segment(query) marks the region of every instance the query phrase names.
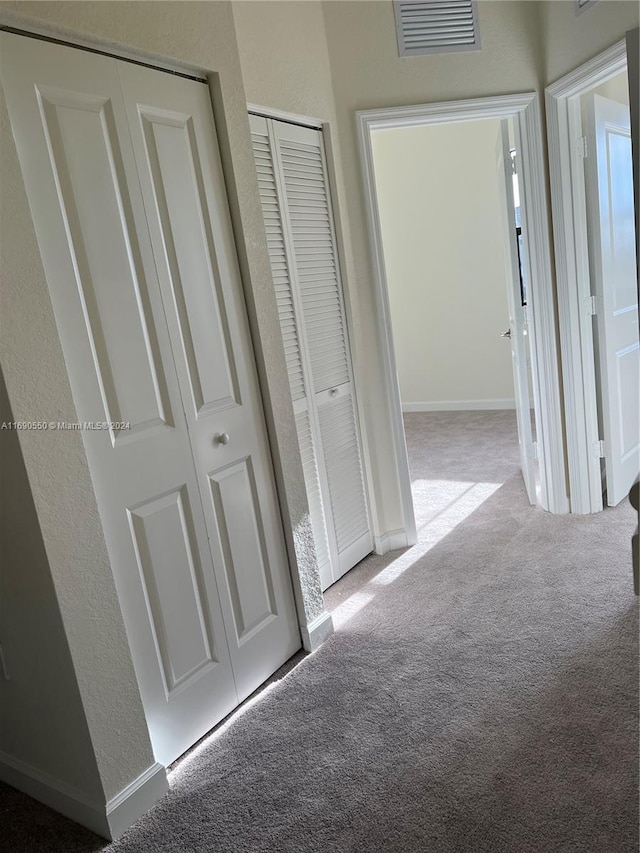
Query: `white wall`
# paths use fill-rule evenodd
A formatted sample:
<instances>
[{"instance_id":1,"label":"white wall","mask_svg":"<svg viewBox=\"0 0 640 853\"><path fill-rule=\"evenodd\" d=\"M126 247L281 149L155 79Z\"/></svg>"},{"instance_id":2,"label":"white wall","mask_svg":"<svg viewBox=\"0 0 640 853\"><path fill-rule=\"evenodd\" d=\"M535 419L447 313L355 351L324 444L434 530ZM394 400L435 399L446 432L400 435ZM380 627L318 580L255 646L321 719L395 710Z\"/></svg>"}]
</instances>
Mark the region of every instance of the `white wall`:
<instances>
[{"instance_id":1,"label":"white wall","mask_svg":"<svg viewBox=\"0 0 640 853\"><path fill-rule=\"evenodd\" d=\"M398 373L403 405L410 410L422 409L509 408L514 402L510 343L499 336L508 328L504 240L496 156L500 124L496 119L374 132L373 150Z\"/></svg>"},{"instance_id":2,"label":"white wall","mask_svg":"<svg viewBox=\"0 0 640 853\"><path fill-rule=\"evenodd\" d=\"M538 4L540 17L544 64L544 74L542 82L545 86L553 82L620 40L624 39L626 31L639 27L640 5L632 0L602 0L577 15L574 0L547 0Z\"/></svg>"},{"instance_id":3,"label":"white wall","mask_svg":"<svg viewBox=\"0 0 640 853\"><path fill-rule=\"evenodd\" d=\"M597 94L628 106L630 101L629 97L628 76L626 71L597 86L593 89L593 93Z\"/></svg>"}]
</instances>

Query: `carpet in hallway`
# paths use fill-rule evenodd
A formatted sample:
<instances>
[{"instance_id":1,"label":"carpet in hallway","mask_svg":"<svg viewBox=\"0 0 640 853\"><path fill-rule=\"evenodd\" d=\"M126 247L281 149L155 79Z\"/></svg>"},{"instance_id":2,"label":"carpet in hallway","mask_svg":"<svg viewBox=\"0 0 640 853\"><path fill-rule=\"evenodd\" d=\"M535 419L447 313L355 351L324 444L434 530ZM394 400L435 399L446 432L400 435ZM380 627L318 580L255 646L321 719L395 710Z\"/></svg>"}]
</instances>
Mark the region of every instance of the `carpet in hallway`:
<instances>
[{"instance_id":1,"label":"carpet in hallway","mask_svg":"<svg viewBox=\"0 0 640 853\"><path fill-rule=\"evenodd\" d=\"M637 604L631 588L630 539L635 517L627 503L594 516L552 516L528 505L518 471L492 471L478 467L413 469L416 480L457 484L439 512L423 518L420 543L410 550L365 560L345 582L350 599L334 588L327 597L345 610L340 629L324 646L270 686L245 711L192 753L172 774L172 791L117 843L108 845L27 799L13 793L16 812L2 830L6 850L54 853L102 850L117 853L387 853L635 853L638 839L637 770Z\"/></svg>"}]
</instances>

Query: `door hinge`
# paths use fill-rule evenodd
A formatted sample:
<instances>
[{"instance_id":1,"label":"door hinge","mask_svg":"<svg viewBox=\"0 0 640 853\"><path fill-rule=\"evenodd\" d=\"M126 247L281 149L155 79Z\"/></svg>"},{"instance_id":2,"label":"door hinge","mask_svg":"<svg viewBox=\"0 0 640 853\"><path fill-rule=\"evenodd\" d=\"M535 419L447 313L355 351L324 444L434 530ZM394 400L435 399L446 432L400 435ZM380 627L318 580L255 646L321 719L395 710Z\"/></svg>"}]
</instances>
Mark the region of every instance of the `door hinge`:
<instances>
[{"instance_id":1,"label":"door hinge","mask_svg":"<svg viewBox=\"0 0 640 853\"><path fill-rule=\"evenodd\" d=\"M532 456L534 461L539 461L539 445L537 441L533 441L535 442L532 442Z\"/></svg>"},{"instance_id":2,"label":"door hinge","mask_svg":"<svg viewBox=\"0 0 640 853\"><path fill-rule=\"evenodd\" d=\"M587 136L582 136L577 139L577 150L578 156L585 160L588 156L588 140Z\"/></svg>"},{"instance_id":3,"label":"door hinge","mask_svg":"<svg viewBox=\"0 0 640 853\"><path fill-rule=\"evenodd\" d=\"M596 296L593 295L586 298L587 315L596 316L598 312L597 300Z\"/></svg>"},{"instance_id":4,"label":"door hinge","mask_svg":"<svg viewBox=\"0 0 640 853\"><path fill-rule=\"evenodd\" d=\"M596 458L605 458L605 451L604 440L601 439L594 442L594 454Z\"/></svg>"}]
</instances>

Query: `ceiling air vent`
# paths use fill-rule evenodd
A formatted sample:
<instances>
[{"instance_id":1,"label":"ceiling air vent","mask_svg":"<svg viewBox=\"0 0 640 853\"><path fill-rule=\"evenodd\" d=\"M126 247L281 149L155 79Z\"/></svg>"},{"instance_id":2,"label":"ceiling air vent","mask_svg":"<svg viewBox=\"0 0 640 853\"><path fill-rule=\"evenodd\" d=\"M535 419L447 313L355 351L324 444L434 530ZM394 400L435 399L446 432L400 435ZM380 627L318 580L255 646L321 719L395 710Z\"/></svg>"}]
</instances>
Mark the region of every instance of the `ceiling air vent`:
<instances>
[{"instance_id":1,"label":"ceiling air vent","mask_svg":"<svg viewBox=\"0 0 640 853\"><path fill-rule=\"evenodd\" d=\"M400 56L406 56L480 49L480 41L476 0L394 0L394 8L399 52Z\"/></svg>"}]
</instances>

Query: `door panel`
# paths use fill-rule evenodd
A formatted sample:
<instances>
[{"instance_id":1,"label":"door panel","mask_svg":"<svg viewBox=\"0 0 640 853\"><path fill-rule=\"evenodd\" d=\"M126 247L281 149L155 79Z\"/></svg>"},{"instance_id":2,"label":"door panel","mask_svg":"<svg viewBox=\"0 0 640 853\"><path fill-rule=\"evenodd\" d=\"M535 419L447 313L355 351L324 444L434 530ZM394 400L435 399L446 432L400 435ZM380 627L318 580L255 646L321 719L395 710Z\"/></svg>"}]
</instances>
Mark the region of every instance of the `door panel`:
<instances>
[{"instance_id":1,"label":"door panel","mask_svg":"<svg viewBox=\"0 0 640 853\"><path fill-rule=\"evenodd\" d=\"M145 502L128 510L138 564L142 579L159 660L162 666L167 696L203 669L216 663L215 642L211 619L206 604L206 596L194 533L193 518L184 488Z\"/></svg>"},{"instance_id":2,"label":"door panel","mask_svg":"<svg viewBox=\"0 0 640 853\"><path fill-rule=\"evenodd\" d=\"M586 177L590 266L593 292L596 298L596 346L600 392L599 406L604 439L607 500L609 505L616 505L626 497L640 470L640 349L638 337L638 306L634 208L629 107L593 94L586 102L586 131L595 149L586 161Z\"/></svg>"},{"instance_id":3,"label":"door panel","mask_svg":"<svg viewBox=\"0 0 640 853\"><path fill-rule=\"evenodd\" d=\"M351 365L336 242L321 135L319 131L273 121L273 143L281 170L281 187L283 211L289 231L291 262L299 296L299 312L307 357L309 382L314 392L313 405L317 413L318 423L314 439L327 508L331 516L332 583L372 551L372 544L365 493L351 372Z\"/></svg>"},{"instance_id":4,"label":"door panel","mask_svg":"<svg viewBox=\"0 0 640 853\"><path fill-rule=\"evenodd\" d=\"M372 543L364 485L341 282L321 133L315 130L250 114L252 140L275 291L279 309L311 521L323 590L372 551Z\"/></svg>"},{"instance_id":5,"label":"door panel","mask_svg":"<svg viewBox=\"0 0 640 853\"><path fill-rule=\"evenodd\" d=\"M294 402L306 398L306 390L301 358L299 330L296 317L283 227L269 140L266 119L250 115L253 148L256 165L262 209L265 225L271 269L284 345L291 393Z\"/></svg>"},{"instance_id":6,"label":"door panel","mask_svg":"<svg viewBox=\"0 0 640 853\"><path fill-rule=\"evenodd\" d=\"M322 589L326 589L334 580L332 567L337 561L334 538L329 536L323 503L323 491L327 488L320 460L321 448L318 442L317 416L308 393L313 384L310 374L304 328L300 321L301 313L300 296L294 282L295 268L293 261L292 237L286 218L282 172L273 161L277 143L272 128L262 116L249 115L252 142L273 281L295 415L297 434L303 465L303 473Z\"/></svg>"},{"instance_id":7,"label":"door panel","mask_svg":"<svg viewBox=\"0 0 640 853\"><path fill-rule=\"evenodd\" d=\"M498 178L501 190L499 196L505 241L505 270L507 286L507 300L509 316L509 325L521 470L528 498L531 504L536 504L536 482L531 415L532 407L529 391L528 342L529 338L528 319L520 282L520 264L518 254L518 236L516 230L513 184L510 150L508 120L502 120L497 146Z\"/></svg>"},{"instance_id":8,"label":"door panel","mask_svg":"<svg viewBox=\"0 0 640 853\"><path fill-rule=\"evenodd\" d=\"M311 423L308 410L306 408L297 412L295 416L306 490L310 513L310 517L322 588L325 589L332 584L331 560L328 535L315 447L312 432Z\"/></svg>"},{"instance_id":9,"label":"door panel","mask_svg":"<svg viewBox=\"0 0 640 853\"><path fill-rule=\"evenodd\" d=\"M103 398L105 419L109 421L126 421L130 423L129 436L147 427L170 424L167 394L140 256L133 224L133 213L123 173L120 144L114 128L112 107L109 99L42 86L38 90L42 106L43 130L46 135L59 202L75 257L77 281L95 366ZM126 349L118 346L122 337L128 341ZM122 431L111 431L114 442ZM99 206L94 203L97 195L102 199Z\"/></svg>"},{"instance_id":10,"label":"door panel","mask_svg":"<svg viewBox=\"0 0 640 853\"><path fill-rule=\"evenodd\" d=\"M321 438L325 454L330 495L330 506L339 557L339 570L342 575L362 558L362 551L370 548L370 535L358 449L356 426L349 386L343 386L335 395L325 394L318 405Z\"/></svg>"},{"instance_id":11,"label":"door panel","mask_svg":"<svg viewBox=\"0 0 640 853\"><path fill-rule=\"evenodd\" d=\"M78 415L82 421L109 421L116 414L132 418L132 429L86 431L82 433L156 759L169 764L238 703L195 468L128 128L115 60L2 33L2 79ZM176 619L190 621L199 609L207 629L207 653L200 625L177 642ZM40 107L40 91L54 92L56 101L74 105L55 118ZM169 599L177 583L186 588L169 621ZM160 517L180 539L172 546L157 522ZM95 105L79 119L71 116L83 104Z\"/></svg>"},{"instance_id":12,"label":"door panel","mask_svg":"<svg viewBox=\"0 0 640 853\"><path fill-rule=\"evenodd\" d=\"M131 429L84 431L83 438L156 758L166 765L177 758L290 656L300 645L269 455L228 216L207 86L144 68L142 77L117 60L2 32L2 79L75 402L81 421L131 420ZM224 545L231 554L247 626L241 645L236 636L218 522L231 530ZM232 465L244 466L217 512L209 483ZM238 517L252 520L246 542L238 537ZM215 434L231 434L229 448L213 442Z\"/></svg>"},{"instance_id":13,"label":"door panel","mask_svg":"<svg viewBox=\"0 0 640 853\"><path fill-rule=\"evenodd\" d=\"M231 595L234 618L236 641L239 646L262 629L277 613L273 588L273 581L264 539L264 531L255 488L255 482L249 460L243 460L210 476L212 492L220 534L226 576Z\"/></svg>"},{"instance_id":14,"label":"door panel","mask_svg":"<svg viewBox=\"0 0 640 853\"><path fill-rule=\"evenodd\" d=\"M194 369L203 390L201 406L184 398L184 410L192 445L236 687L241 700L251 693L301 646L265 426L252 351L208 87L174 76L160 74L139 66L119 62L118 69L125 96L132 140L180 386L194 388ZM149 144L149 116L153 116L154 146Z\"/></svg>"},{"instance_id":15,"label":"door panel","mask_svg":"<svg viewBox=\"0 0 640 853\"><path fill-rule=\"evenodd\" d=\"M195 409L198 413L205 408L215 411L238 402L236 370L229 344L228 333L220 307L222 299L219 273L214 267L215 257L206 210L201 171L196 159L197 149L192 120L189 115L139 108L147 154L153 180L153 188L165 243L166 261L170 269L173 297L179 319L182 344L187 362ZM204 286L195 288L190 285L194 280L203 282Z\"/></svg>"}]
</instances>

